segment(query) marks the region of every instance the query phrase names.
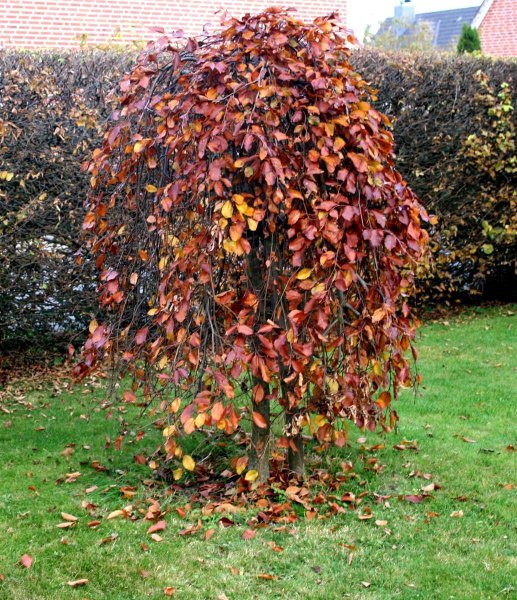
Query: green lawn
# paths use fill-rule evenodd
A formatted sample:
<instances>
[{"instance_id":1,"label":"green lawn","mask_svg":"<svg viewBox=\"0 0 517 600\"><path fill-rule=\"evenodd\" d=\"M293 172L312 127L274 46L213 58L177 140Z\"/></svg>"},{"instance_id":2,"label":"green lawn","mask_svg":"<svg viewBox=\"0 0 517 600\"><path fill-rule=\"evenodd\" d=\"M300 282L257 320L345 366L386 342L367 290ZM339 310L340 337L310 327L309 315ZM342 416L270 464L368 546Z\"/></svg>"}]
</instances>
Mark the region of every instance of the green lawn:
<instances>
[{"instance_id":1,"label":"green lawn","mask_svg":"<svg viewBox=\"0 0 517 600\"><path fill-rule=\"evenodd\" d=\"M322 600L349 598L452 598L456 599L517 598L517 453L511 449L517 445L517 322L514 306L469 311L425 326L420 333L421 369L425 381L416 398L409 393L399 401L400 431L387 436L356 431L350 436L354 444L342 451L342 458L355 462L359 476L348 488L356 494L364 490L392 496L386 503L375 503L371 495L364 498L375 517L361 521L353 510L329 519L297 522L280 532L271 527L260 529L252 540L242 540L247 515L236 515L237 526L222 528L213 516L203 521L203 530L191 536L179 536L179 531L196 522L201 515L195 510L182 520L175 509L177 499L161 499L162 508L170 503L161 543L147 536L148 520L106 519L107 514L151 493L138 481L149 474L148 467L135 465L131 456L105 447L106 437L117 438L117 419L106 420L106 413L95 409L93 399L101 397L101 390L86 386L59 393L49 387L0 403L0 599L16 600L77 598L124 600L167 597L163 588L174 587L174 598L228 600L275 598ZM365 435L368 447L384 442L386 446L374 454L385 467L379 475L368 471L355 441ZM397 498L417 493L432 482L442 486L420 504ZM78 523L70 529L55 528L62 521L61 511L80 517ZM135 499L121 499L120 486L139 484ZM418 441L418 451L393 449L402 439ZM33 558L31 569L24 568L17 562L25 552ZM71 588L67 581L88 578L86 586ZM205 542L204 530L215 527L214 537ZM98 517L101 524L95 529L87 527L87 522ZM91 461L99 461L108 471L93 469ZM82 473L68 483L62 479L74 472ZM81 504L91 502L92 517ZM116 539L98 544L113 533ZM73 443L73 455L64 448ZM418 475L432 474L430 481Z\"/></svg>"}]
</instances>

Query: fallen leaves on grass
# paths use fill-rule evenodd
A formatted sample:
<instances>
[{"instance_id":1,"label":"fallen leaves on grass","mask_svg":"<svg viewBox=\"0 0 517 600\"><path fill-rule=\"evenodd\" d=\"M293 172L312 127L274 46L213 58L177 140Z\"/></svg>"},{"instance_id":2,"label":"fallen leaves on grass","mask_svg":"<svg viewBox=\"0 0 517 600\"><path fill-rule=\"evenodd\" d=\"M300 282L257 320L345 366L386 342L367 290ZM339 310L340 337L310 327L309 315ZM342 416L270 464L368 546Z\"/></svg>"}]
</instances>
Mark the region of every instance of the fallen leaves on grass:
<instances>
[{"instance_id":1,"label":"fallen leaves on grass","mask_svg":"<svg viewBox=\"0 0 517 600\"><path fill-rule=\"evenodd\" d=\"M397 444L394 445L393 448L400 451L411 450L419 451L418 450L418 444L416 440L410 440L412 441L405 440L403 440Z\"/></svg>"}]
</instances>

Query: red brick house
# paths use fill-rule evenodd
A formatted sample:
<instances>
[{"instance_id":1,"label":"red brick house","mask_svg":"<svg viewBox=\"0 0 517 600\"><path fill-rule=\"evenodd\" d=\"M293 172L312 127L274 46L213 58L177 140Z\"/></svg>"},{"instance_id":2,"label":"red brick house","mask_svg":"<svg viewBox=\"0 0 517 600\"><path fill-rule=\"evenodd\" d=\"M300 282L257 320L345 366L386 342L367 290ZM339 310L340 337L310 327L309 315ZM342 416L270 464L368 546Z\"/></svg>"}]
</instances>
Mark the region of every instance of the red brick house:
<instances>
[{"instance_id":1,"label":"red brick house","mask_svg":"<svg viewBox=\"0 0 517 600\"><path fill-rule=\"evenodd\" d=\"M449 51L455 51L462 29L463 25L467 24L478 29L481 41L481 46L483 54L505 57L517 57L517 0L472 0L472 7L454 8L417 14L413 0L399 0L400 4L395 7L394 17L386 19L380 29L380 34L390 29L398 38L402 39L410 34L414 24L425 23L432 36L432 45L437 48Z\"/></svg>"},{"instance_id":2,"label":"red brick house","mask_svg":"<svg viewBox=\"0 0 517 600\"><path fill-rule=\"evenodd\" d=\"M93 45L118 41L146 40L152 37L151 26L161 26L167 31L183 30L190 35L200 34L206 25L219 26L220 16L214 13L222 8L229 11L232 15L241 16L246 12L255 12L275 4L274 0L178 0L2 0L0 10L0 47L36 48L49 47L77 47L81 42ZM346 0L291 0L285 4L296 8L300 18L309 19L338 11L346 23Z\"/></svg>"},{"instance_id":3,"label":"red brick house","mask_svg":"<svg viewBox=\"0 0 517 600\"><path fill-rule=\"evenodd\" d=\"M482 51L486 54L502 56L517 56L517 0L484 0L477 13L472 23L472 25L478 29L480 35Z\"/></svg>"}]
</instances>

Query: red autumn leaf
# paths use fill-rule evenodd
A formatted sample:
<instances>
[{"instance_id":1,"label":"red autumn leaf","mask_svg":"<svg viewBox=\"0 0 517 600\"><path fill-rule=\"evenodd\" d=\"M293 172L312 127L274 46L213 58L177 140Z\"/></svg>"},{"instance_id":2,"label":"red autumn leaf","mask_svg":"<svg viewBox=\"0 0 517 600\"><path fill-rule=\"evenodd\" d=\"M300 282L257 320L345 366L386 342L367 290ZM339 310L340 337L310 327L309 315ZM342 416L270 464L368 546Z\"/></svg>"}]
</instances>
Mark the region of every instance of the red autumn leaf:
<instances>
[{"instance_id":1,"label":"red autumn leaf","mask_svg":"<svg viewBox=\"0 0 517 600\"><path fill-rule=\"evenodd\" d=\"M424 499L424 496L420 495L407 495L403 497L405 498L404 499L409 502L415 504L421 503Z\"/></svg>"},{"instance_id":2,"label":"red autumn leaf","mask_svg":"<svg viewBox=\"0 0 517 600\"><path fill-rule=\"evenodd\" d=\"M256 530L248 529L247 529L243 532L242 537L242 539L247 541L248 540L252 539L256 536L257 532Z\"/></svg>"},{"instance_id":3,"label":"red autumn leaf","mask_svg":"<svg viewBox=\"0 0 517 600\"><path fill-rule=\"evenodd\" d=\"M357 171L364 173L368 171L368 160L364 155L353 152L348 152L347 155L354 165Z\"/></svg>"},{"instance_id":4,"label":"red autumn leaf","mask_svg":"<svg viewBox=\"0 0 517 600\"><path fill-rule=\"evenodd\" d=\"M219 422L223 416L224 412L224 406L222 402L218 402L216 403L215 403L211 410L211 414L212 418L215 422Z\"/></svg>"},{"instance_id":5,"label":"red autumn leaf","mask_svg":"<svg viewBox=\"0 0 517 600\"><path fill-rule=\"evenodd\" d=\"M19 563L23 566L28 569L32 566L33 561L32 557L27 554L23 554L21 558L19 559Z\"/></svg>"},{"instance_id":6,"label":"red autumn leaf","mask_svg":"<svg viewBox=\"0 0 517 600\"><path fill-rule=\"evenodd\" d=\"M257 427L264 429L266 429L268 425L264 417L259 413L255 411L252 412L253 421Z\"/></svg>"},{"instance_id":7,"label":"red autumn leaf","mask_svg":"<svg viewBox=\"0 0 517 600\"><path fill-rule=\"evenodd\" d=\"M135 340L136 344L141 345L145 343L149 332L149 327L145 327L138 330L135 336Z\"/></svg>"},{"instance_id":8,"label":"red autumn leaf","mask_svg":"<svg viewBox=\"0 0 517 600\"><path fill-rule=\"evenodd\" d=\"M253 334L253 330L251 327L244 325L238 325L237 330L240 333L247 336Z\"/></svg>"}]
</instances>

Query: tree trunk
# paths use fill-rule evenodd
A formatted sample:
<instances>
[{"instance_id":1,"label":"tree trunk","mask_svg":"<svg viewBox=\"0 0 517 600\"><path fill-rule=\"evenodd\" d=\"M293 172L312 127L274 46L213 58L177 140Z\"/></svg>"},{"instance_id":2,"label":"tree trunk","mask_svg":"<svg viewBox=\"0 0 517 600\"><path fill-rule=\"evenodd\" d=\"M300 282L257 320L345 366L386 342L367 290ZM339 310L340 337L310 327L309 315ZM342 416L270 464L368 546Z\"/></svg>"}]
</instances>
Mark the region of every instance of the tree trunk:
<instances>
[{"instance_id":1,"label":"tree trunk","mask_svg":"<svg viewBox=\"0 0 517 600\"><path fill-rule=\"evenodd\" d=\"M292 432L293 424L297 427L296 421L299 416L299 411L295 409L290 411L286 409L285 417L286 427L288 434L289 445L288 452L288 464L289 470L300 478L304 478L305 473L304 460L304 448L301 428L294 435L289 435L290 430Z\"/></svg>"},{"instance_id":2,"label":"tree trunk","mask_svg":"<svg viewBox=\"0 0 517 600\"><path fill-rule=\"evenodd\" d=\"M253 377L253 386L260 385L264 391L263 398L260 402L255 402L252 397L252 410L260 415L267 427L260 427L252 420L250 463L251 468L257 470L261 482L267 481L269 477L269 462L271 441L270 420L270 401L267 397L269 393L269 384L256 377ZM264 303L268 303L261 294L264 283L263 274L264 264L261 264L260 255L261 236L256 232L250 238L252 249L248 256L248 277L258 299L263 304L258 307L259 314L268 310ZM253 350L258 353L256 341L253 337Z\"/></svg>"},{"instance_id":3,"label":"tree trunk","mask_svg":"<svg viewBox=\"0 0 517 600\"><path fill-rule=\"evenodd\" d=\"M262 416L266 424L265 428L258 426L252 419L252 430L250 454L250 467L258 471L260 482L266 482L269 477L269 467L270 445L271 441L270 436L270 400L264 397L261 402L256 402L252 401L252 410ZM264 390L264 396L268 395L269 391L269 386L265 383L255 378L253 383L261 385Z\"/></svg>"}]
</instances>

